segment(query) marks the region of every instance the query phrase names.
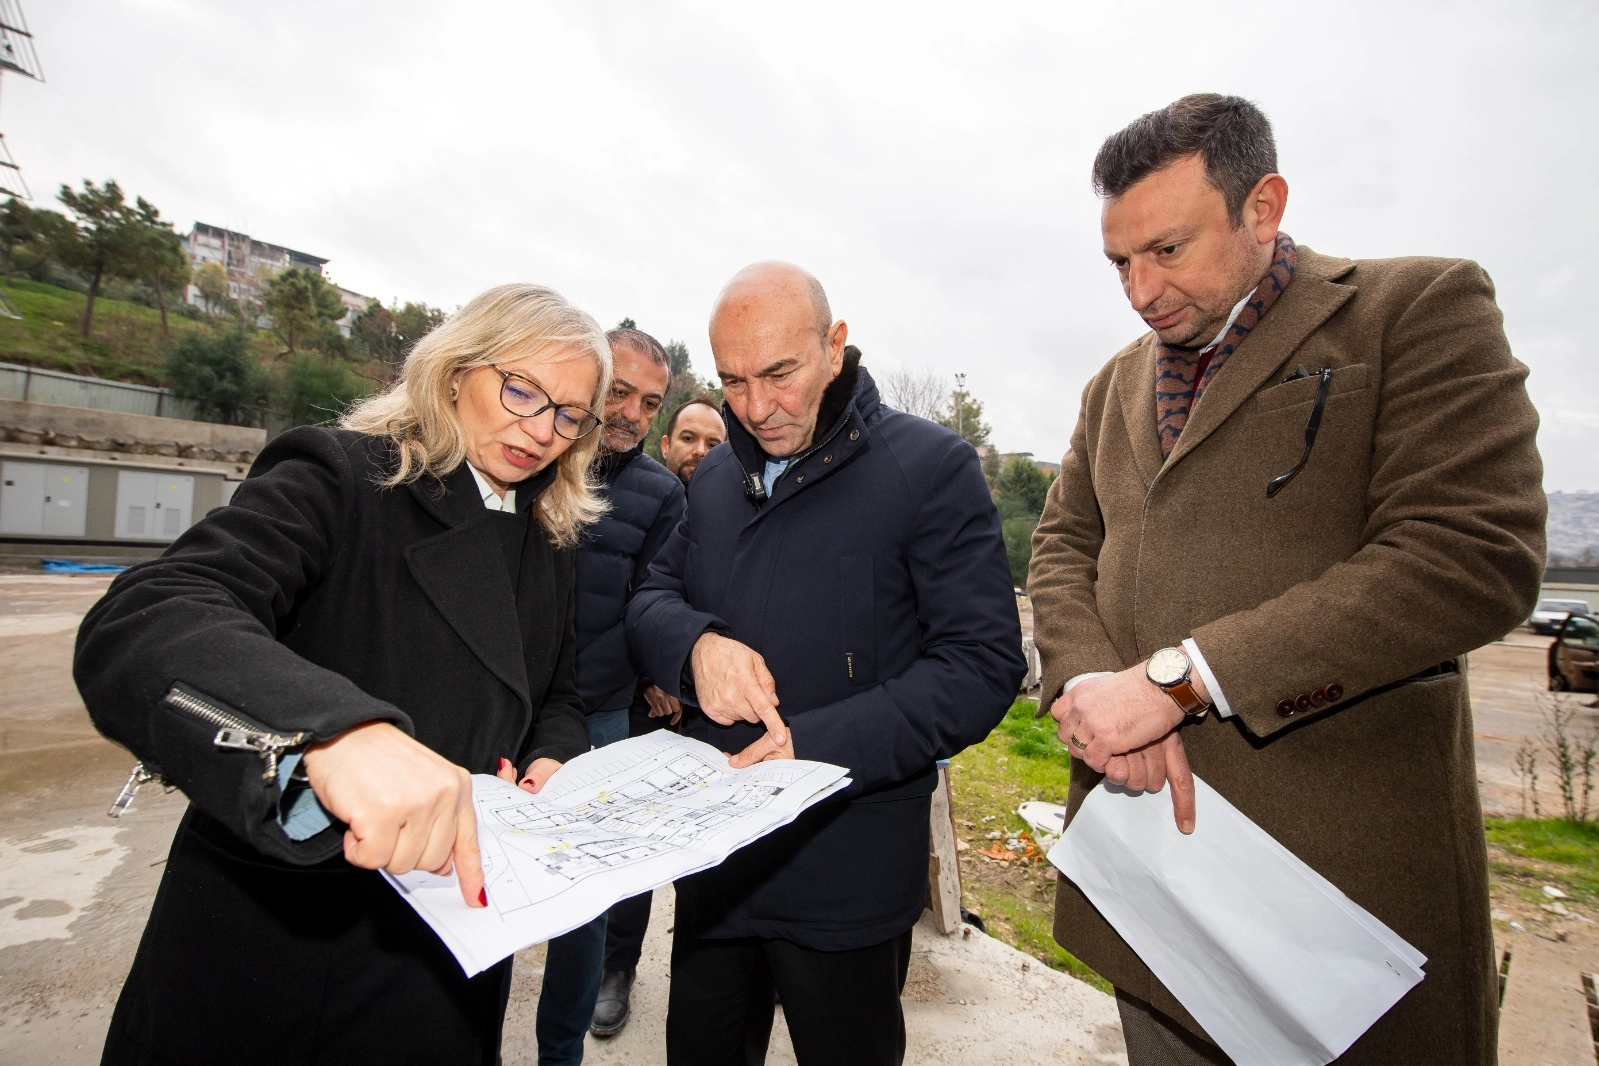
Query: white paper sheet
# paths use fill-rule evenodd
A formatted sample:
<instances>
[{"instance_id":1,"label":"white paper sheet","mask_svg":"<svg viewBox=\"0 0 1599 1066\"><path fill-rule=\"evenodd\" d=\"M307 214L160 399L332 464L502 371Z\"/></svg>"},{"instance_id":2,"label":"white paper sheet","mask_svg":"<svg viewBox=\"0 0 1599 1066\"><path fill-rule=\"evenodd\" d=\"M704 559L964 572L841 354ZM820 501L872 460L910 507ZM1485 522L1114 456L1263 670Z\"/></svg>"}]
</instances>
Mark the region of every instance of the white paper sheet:
<instances>
[{"instance_id":1,"label":"white paper sheet","mask_svg":"<svg viewBox=\"0 0 1599 1066\"><path fill-rule=\"evenodd\" d=\"M1424 957L1374 916L1365 911L1196 777L1197 831L1188 837L1176 830L1169 791L1135 795L1100 784L1091 793L1047 858L1072 880L1210 1036L1240 1066L1323 1066L1339 1055L1424 977Z\"/></svg>"},{"instance_id":2,"label":"white paper sheet","mask_svg":"<svg viewBox=\"0 0 1599 1066\"><path fill-rule=\"evenodd\" d=\"M735 771L712 746L662 730L594 750L568 762L536 796L489 775L473 775L473 789L489 907L468 908L454 878L418 872L387 878L452 951L469 977L529 945L542 942L594 919L614 903L718 864L732 852L794 819L801 811L849 785L845 767L806 761L772 761Z\"/></svg>"}]
</instances>

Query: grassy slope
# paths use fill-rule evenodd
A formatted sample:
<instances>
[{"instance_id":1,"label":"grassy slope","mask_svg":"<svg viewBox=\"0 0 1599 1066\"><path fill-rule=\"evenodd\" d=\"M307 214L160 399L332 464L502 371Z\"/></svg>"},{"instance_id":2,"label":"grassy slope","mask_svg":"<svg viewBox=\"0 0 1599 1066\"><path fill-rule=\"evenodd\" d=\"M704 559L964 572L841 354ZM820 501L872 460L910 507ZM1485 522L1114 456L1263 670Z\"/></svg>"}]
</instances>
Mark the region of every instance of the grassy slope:
<instances>
[{"instance_id":1,"label":"grassy slope","mask_svg":"<svg viewBox=\"0 0 1599 1066\"><path fill-rule=\"evenodd\" d=\"M1030 800L1064 803L1069 781L1069 760L1054 735L1054 723L1048 719L1038 722L1031 718L1037 704L1031 700L1018 700L1003 722L984 742L961 753L951 763L953 800L958 838L968 846L961 854L963 905L983 918L989 933L1058 970L1066 971L1108 992L1109 985L1053 941L1052 931L1055 873L1045 860L996 862L979 855L979 849L993 845L987 834L996 830L1010 837L1029 828L1015 812L1020 803Z\"/></svg>"},{"instance_id":2,"label":"grassy slope","mask_svg":"<svg viewBox=\"0 0 1599 1066\"><path fill-rule=\"evenodd\" d=\"M92 337L85 339L79 333L86 297L81 293L16 277L4 286L24 318L20 321L0 316L0 360L74 373L151 385L164 385L163 366L171 343L161 335L159 313L153 308L122 300L97 299ZM168 314L173 341L188 332L212 330L211 325L174 314ZM256 345L264 356L271 353L263 336Z\"/></svg>"},{"instance_id":3,"label":"grassy slope","mask_svg":"<svg viewBox=\"0 0 1599 1066\"><path fill-rule=\"evenodd\" d=\"M1490 851L1490 864L1496 893L1509 892L1527 901L1542 904L1548 902L1540 887L1552 883L1563 889L1574 899L1591 907L1599 907L1599 824L1570 822L1562 819L1523 820L1515 819L1487 819L1485 825Z\"/></svg>"}]
</instances>

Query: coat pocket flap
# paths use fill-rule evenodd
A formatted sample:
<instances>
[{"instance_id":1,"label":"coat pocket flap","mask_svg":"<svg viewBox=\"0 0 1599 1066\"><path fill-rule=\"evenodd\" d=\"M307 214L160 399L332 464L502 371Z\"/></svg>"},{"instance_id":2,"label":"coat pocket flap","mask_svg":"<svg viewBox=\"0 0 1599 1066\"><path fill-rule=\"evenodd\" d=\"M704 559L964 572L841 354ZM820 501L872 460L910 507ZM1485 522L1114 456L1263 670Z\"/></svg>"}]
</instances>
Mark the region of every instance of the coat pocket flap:
<instances>
[{"instance_id":1,"label":"coat pocket flap","mask_svg":"<svg viewBox=\"0 0 1599 1066\"><path fill-rule=\"evenodd\" d=\"M1311 376L1279 383L1257 393L1252 401L1256 411L1278 410L1300 404L1308 405L1314 402L1319 386L1319 378L1315 372L1321 368L1306 368L1312 370ZM1334 368L1328 384L1328 398L1362 389L1367 385L1367 364L1358 363Z\"/></svg>"}]
</instances>

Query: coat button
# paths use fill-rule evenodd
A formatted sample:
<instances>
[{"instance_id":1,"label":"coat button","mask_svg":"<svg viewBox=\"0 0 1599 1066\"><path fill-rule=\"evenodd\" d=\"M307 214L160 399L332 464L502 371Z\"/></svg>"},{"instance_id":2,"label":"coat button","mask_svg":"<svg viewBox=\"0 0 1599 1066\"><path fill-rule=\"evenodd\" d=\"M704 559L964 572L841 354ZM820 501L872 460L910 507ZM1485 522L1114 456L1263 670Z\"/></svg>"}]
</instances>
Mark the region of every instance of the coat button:
<instances>
[{"instance_id":1,"label":"coat button","mask_svg":"<svg viewBox=\"0 0 1599 1066\"><path fill-rule=\"evenodd\" d=\"M1289 699L1282 699L1276 706L1277 713L1282 717L1287 718L1293 716L1296 710L1294 701Z\"/></svg>"},{"instance_id":2,"label":"coat button","mask_svg":"<svg viewBox=\"0 0 1599 1066\"><path fill-rule=\"evenodd\" d=\"M1309 693L1301 693L1297 698L1295 702L1295 706L1298 711L1307 711L1312 709L1313 704Z\"/></svg>"},{"instance_id":3,"label":"coat button","mask_svg":"<svg viewBox=\"0 0 1599 1066\"><path fill-rule=\"evenodd\" d=\"M824 464L829 464L832 460L832 455L826 455L822 460Z\"/></svg>"},{"instance_id":4,"label":"coat button","mask_svg":"<svg viewBox=\"0 0 1599 1066\"><path fill-rule=\"evenodd\" d=\"M1337 681L1328 684L1325 688L1325 693L1326 697L1329 702L1334 702L1342 698L1344 694L1344 687Z\"/></svg>"},{"instance_id":5,"label":"coat button","mask_svg":"<svg viewBox=\"0 0 1599 1066\"><path fill-rule=\"evenodd\" d=\"M1320 688L1313 690L1310 694L1310 700L1313 706L1320 707L1324 705L1327 701L1325 689Z\"/></svg>"},{"instance_id":6,"label":"coat button","mask_svg":"<svg viewBox=\"0 0 1599 1066\"><path fill-rule=\"evenodd\" d=\"M849 440L854 441L858 439L859 435L859 430L852 430L849 434Z\"/></svg>"}]
</instances>

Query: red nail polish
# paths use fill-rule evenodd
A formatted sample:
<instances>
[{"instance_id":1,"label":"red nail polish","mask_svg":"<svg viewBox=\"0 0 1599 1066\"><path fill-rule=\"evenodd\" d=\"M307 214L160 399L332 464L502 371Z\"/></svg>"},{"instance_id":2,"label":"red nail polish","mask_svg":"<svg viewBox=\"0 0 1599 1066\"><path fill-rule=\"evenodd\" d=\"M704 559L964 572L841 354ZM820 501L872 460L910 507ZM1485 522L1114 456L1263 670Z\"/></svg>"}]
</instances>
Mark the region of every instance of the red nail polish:
<instances>
[{"instance_id":1,"label":"red nail polish","mask_svg":"<svg viewBox=\"0 0 1599 1066\"><path fill-rule=\"evenodd\" d=\"M501 757L499 760L499 769L502 771L512 765L508 759Z\"/></svg>"},{"instance_id":2,"label":"red nail polish","mask_svg":"<svg viewBox=\"0 0 1599 1066\"><path fill-rule=\"evenodd\" d=\"M480 888L479 899L480 906L487 907L488 905L488 901L486 893L486 888Z\"/></svg>"}]
</instances>

